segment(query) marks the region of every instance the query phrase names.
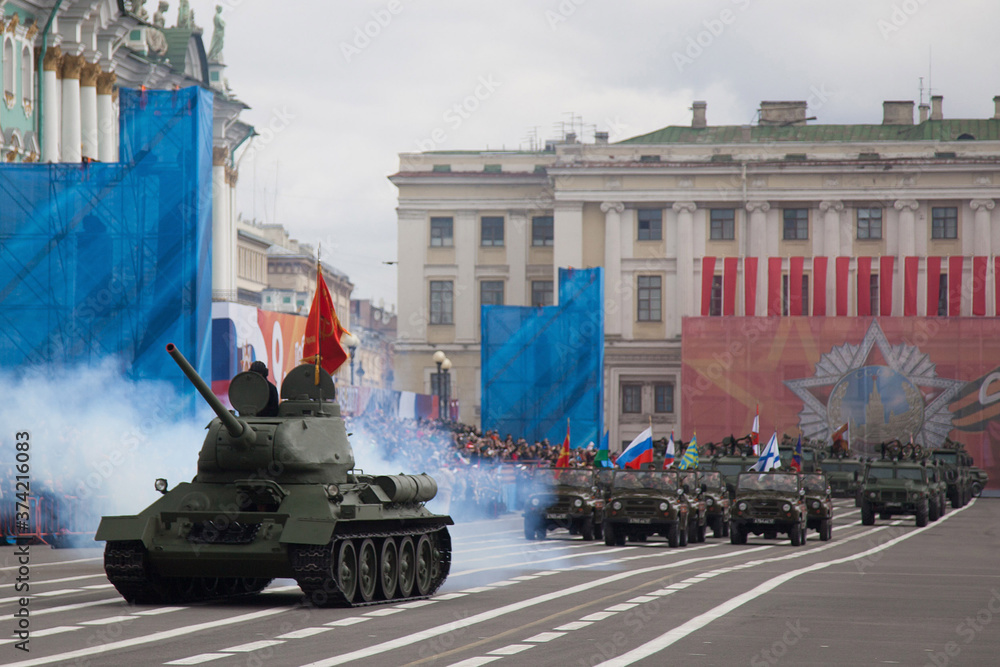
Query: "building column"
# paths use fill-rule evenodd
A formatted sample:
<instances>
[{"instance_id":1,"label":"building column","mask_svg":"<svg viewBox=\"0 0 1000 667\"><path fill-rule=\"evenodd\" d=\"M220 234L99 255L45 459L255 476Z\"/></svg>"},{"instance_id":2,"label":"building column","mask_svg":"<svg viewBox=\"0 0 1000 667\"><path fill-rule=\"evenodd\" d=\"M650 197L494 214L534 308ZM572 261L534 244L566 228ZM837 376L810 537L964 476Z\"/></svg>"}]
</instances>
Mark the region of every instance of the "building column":
<instances>
[{"instance_id":1,"label":"building column","mask_svg":"<svg viewBox=\"0 0 1000 667\"><path fill-rule=\"evenodd\" d=\"M672 207L677 215L677 269L676 278L677 294L676 299L680 309L680 317L700 315L700 310L696 313L694 303L694 295L697 288L694 279L694 267L693 216L697 205L693 202L675 202Z\"/></svg>"},{"instance_id":2,"label":"building column","mask_svg":"<svg viewBox=\"0 0 1000 667\"><path fill-rule=\"evenodd\" d=\"M82 157L93 160L98 160L98 120L97 79L101 72L100 64L85 62L81 68L80 83L81 133L81 149Z\"/></svg>"},{"instance_id":3,"label":"building column","mask_svg":"<svg viewBox=\"0 0 1000 667\"><path fill-rule=\"evenodd\" d=\"M475 279L475 269L478 262L477 242L478 232L478 219L475 211L456 211L454 226L455 255L457 262L457 272L454 284L453 300L455 329L455 342L475 344L478 339L477 331L475 325L478 319L474 315L478 299L478 286Z\"/></svg>"},{"instance_id":4,"label":"building column","mask_svg":"<svg viewBox=\"0 0 1000 667\"><path fill-rule=\"evenodd\" d=\"M525 211L518 211L509 213L507 254L509 271L504 297L505 305L524 305L526 301L526 289L527 255L531 235L529 230L530 218Z\"/></svg>"},{"instance_id":5,"label":"building column","mask_svg":"<svg viewBox=\"0 0 1000 667\"><path fill-rule=\"evenodd\" d=\"M605 335L622 336L620 300L625 297L621 282L621 215L624 210L624 204L620 202L603 202L600 209L605 215L604 267L605 275L604 296L605 322Z\"/></svg>"},{"instance_id":6,"label":"building column","mask_svg":"<svg viewBox=\"0 0 1000 667\"><path fill-rule=\"evenodd\" d=\"M916 255L915 246L915 213L918 207L918 202L914 200L898 200L894 202L893 206L899 213L898 223L899 235L898 252L900 263L902 265L902 258Z\"/></svg>"},{"instance_id":7,"label":"building column","mask_svg":"<svg viewBox=\"0 0 1000 667\"><path fill-rule=\"evenodd\" d=\"M115 148L115 132L118 120L114 110L113 93L116 74L112 72L103 72L98 75L96 88L97 110L97 140L98 146L97 157L100 162L116 162L118 158Z\"/></svg>"},{"instance_id":8,"label":"building column","mask_svg":"<svg viewBox=\"0 0 1000 667\"><path fill-rule=\"evenodd\" d=\"M755 308L755 313L758 317L767 315L767 299L768 289L767 282L768 272L767 268L766 233L767 213L770 209L770 204L766 201L751 201L746 203L746 209L750 213L749 236L747 248L749 256L758 258L757 284L757 290Z\"/></svg>"},{"instance_id":9,"label":"building column","mask_svg":"<svg viewBox=\"0 0 1000 667\"><path fill-rule=\"evenodd\" d=\"M225 147L215 146L213 150L212 185L212 297L213 301L236 301L235 282L229 278L234 272L235 258L230 254L231 244L230 231L228 223L228 202L226 178L226 163L228 159L228 152Z\"/></svg>"},{"instance_id":10,"label":"building column","mask_svg":"<svg viewBox=\"0 0 1000 667\"><path fill-rule=\"evenodd\" d=\"M81 71L85 63L82 55L73 56L65 55L62 61L61 72L62 76L61 89L62 96L61 117L61 149L60 156L61 162L73 163L82 161L82 141L80 79Z\"/></svg>"},{"instance_id":11,"label":"building column","mask_svg":"<svg viewBox=\"0 0 1000 667\"><path fill-rule=\"evenodd\" d=\"M62 57L61 51L58 45L47 49L43 60L42 87L44 108L42 110L43 118L41 156L42 161L50 163L58 162L60 158L61 128L60 88L59 73Z\"/></svg>"},{"instance_id":12,"label":"building column","mask_svg":"<svg viewBox=\"0 0 1000 667\"><path fill-rule=\"evenodd\" d=\"M828 200L820 202L820 209L824 217L824 229L823 250L821 254L832 259L840 255L841 225L841 214L844 208L843 202L836 200ZM826 314L836 313L836 284L835 261L828 261L826 281Z\"/></svg>"},{"instance_id":13,"label":"building column","mask_svg":"<svg viewBox=\"0 0 1000 667\"><path fill-rule=\"evenodd\" d=\"M559 300L558 269L574 267L578 268L582 266L582 234L583 206L582 202L561 202L557 201L554 205L554 238L553 259L553 305L558 304Z\"/></svg>"},{"instance_id":14,"label":"building column","mask_svg":"<svg viewBox=\"0 0 1000 667\"><path fill-rule=\"evenodd\" d=\"M970 202L970 206L974 212L974 255L991 256L991 212L995 206L995 200L991 199L975 199Z\"/></svg>"},{"instance_id":15,"label":"building column","mask_svg":"<svg viewBox=\"0 0 1000 667\"><path fill-rule=\"evenodd\" d=\"M235 189L238 178L238 171L226 165L225 170L225 195L223 199L226 209L226 218L225 222L230 246L229 250L232 260L230 264L229 279L232 286L233 300L238 302L238 234L235 195ZM346 317L349 321L349 311Z\"/></svg>"}]
</instances>

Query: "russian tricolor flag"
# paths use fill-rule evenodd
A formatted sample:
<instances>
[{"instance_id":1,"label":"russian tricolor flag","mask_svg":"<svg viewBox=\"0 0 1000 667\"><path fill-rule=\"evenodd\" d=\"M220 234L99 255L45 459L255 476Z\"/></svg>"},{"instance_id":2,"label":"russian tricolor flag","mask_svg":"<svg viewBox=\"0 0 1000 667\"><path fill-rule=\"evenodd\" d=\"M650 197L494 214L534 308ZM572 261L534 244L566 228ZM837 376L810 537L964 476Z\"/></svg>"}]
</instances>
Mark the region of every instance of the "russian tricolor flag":
<instances>
[{"instance_id":1,"label":"russian tricolor flag","mask_svg":"<svg viewBox=\"0 0 1000 667\"><path fill-rule=\"evenodd\" d=\"M663 468L665 470L675 463L675 452L674 435L672 430L665 452Z\"/></svg>"},{"instance_id":2,"label":"russian tricolor flag","mask_svg":"<svg viewBox=\"0 0 1000 667\"><path fill-rule=\"evenodd\" d=\"M620 455L617 460L617 466L639 470L644 463L653 463L653 450L651 426L639 434Z\"/></svg>"}]
</instances>

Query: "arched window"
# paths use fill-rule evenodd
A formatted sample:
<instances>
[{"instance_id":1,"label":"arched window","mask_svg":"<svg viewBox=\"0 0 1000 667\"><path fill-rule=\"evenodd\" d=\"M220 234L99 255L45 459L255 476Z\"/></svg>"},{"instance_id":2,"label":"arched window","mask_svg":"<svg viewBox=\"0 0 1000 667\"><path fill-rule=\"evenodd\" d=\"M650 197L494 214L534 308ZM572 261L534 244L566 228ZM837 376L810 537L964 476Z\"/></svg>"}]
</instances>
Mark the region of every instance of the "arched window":
<instances>
[{"instance_id":1,"label":"arched window","mask_svg":"<svg viewBox=\"0 0 1000 667\"><path fill-rule=\"evenodd\" d=\"M28 46L24 46L21 55L21 93L26 105L33 105L33 59L31 50Z\"/></svg>"},{"instance_id":2,"label":"arched window","mask_svg":"<svg viewBox=\"0 0 1000 667\"><path fill-rule=\"evenodd\" d=\"M15 93L15 85L14 53L13 42L9 37L4 40L3 49L3 82L4 96L8 106L12 105L13 97Z\"/></svg>"}]
</instances>

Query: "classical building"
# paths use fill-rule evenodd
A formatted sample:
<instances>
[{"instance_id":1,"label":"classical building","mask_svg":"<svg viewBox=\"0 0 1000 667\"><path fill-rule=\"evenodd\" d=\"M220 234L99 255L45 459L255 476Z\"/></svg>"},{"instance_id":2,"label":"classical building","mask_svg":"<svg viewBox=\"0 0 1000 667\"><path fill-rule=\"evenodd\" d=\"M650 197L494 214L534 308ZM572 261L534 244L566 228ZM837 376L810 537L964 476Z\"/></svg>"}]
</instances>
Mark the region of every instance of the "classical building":
<instances>
[{"instance_id":1,"label":"classical building","mask_svg":"<svg viewBox=\"0 0 1000 667\"><path fill-rule=\"evenodd\" d=\"M238 118L247 106L232 94L223 75L224 21L217 17L212 34L212 53L206 53L202 29L195 24L192 11L178 12L174 26L167 27L166 1L147 11L144 0L0 0L0 76L4 99L0 103L0 154L6 162L114 162L118 160L118 87L164 90L198 85L213 91L213 221L213 299L234 301L238 299L235 214L236 153L254 134L253 128Z\"/></svg>"},{"instance_id":2,"label":"classical building","mask_svg":"<svg viewBox=\"0 0 1000 667\"><path fill-rule=\"evenodd\" d=\"M355 385L384 389L394 389L394 346L396 335L396 314L381 304L376 305L367 299L351 299L350 331L359 338L359 344L355 352Z\"/></svg>"},{"instance_id":3,"label":"classical building","mask_svg":"<svg viewBox=\"0 0 1000 667\"><path fill-rule=\"evenodd\" d=\"M991 118L945 119L942 98L937 95L914 116L914 102L885 101L881 123L854 125L813 124L805 102L762 102L756 125L709 126L705 102L694 102L691 126L671 126L611 145L601 131L590 144L569 135L537 152L445 151L400 154L400 171L389 178L398 188L399 323L396 350L396 387L430 393L434 350L444 350L453 363L452 384L462 404L461 421L479 424L480 386L479 313L481 304L544 305L555 303L557 267L605 268L605 419L613 443L627 442L652 420L655 431L691 432L679 411L681 319L687 316L740 316L997 315L994 250L1000 250L1000 224L995 223L995 202L1000 193L1000 97Z\"/></svg>"}]
</instances>

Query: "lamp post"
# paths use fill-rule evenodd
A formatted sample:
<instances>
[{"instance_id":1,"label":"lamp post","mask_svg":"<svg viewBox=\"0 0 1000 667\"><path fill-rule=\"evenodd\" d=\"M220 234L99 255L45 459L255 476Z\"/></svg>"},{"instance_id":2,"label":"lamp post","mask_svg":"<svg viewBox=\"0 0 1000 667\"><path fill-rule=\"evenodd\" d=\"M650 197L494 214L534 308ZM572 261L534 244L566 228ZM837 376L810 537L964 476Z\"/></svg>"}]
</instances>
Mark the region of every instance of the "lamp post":
<instances>
[{"instance_id":1,"label":"lamp post","mask_svg":"<svg viewBox=\"0 0 1000 667\"><path fill-rule=\"evenodd\" d=\"M350 383L352 387L354 384L354 363L356 350L360 343L360 341L356 335L347 332L341 339L341 342L348 348L350 368Z\"/></svg>"},{"instance_id":2,"label":"lamp post","mask_svg":"<svg viewBox=\"0 0 1000 667\"><path fill-rule=\"evenodd\" d=\"M436 363L438 371L435 375L435 392L438 396L439 418L443 422L446 418L448 403L448 394L450 393L449 380L449 371L452 364L443 351L437 350L433 356L433 361Z\"/></svg>"}]
</instances>

